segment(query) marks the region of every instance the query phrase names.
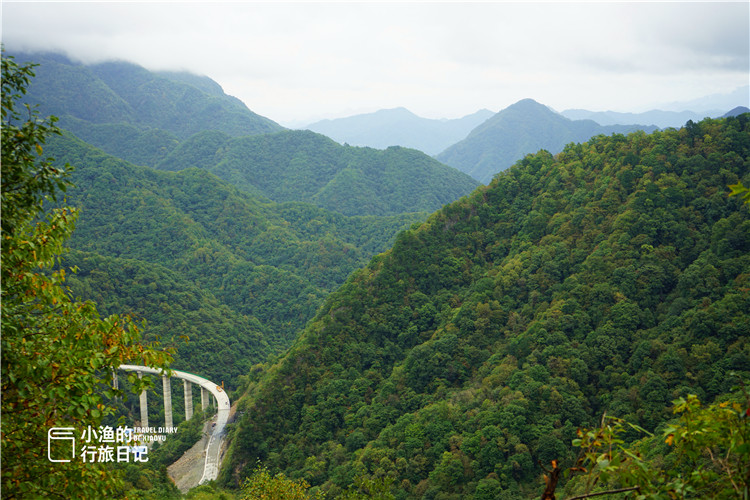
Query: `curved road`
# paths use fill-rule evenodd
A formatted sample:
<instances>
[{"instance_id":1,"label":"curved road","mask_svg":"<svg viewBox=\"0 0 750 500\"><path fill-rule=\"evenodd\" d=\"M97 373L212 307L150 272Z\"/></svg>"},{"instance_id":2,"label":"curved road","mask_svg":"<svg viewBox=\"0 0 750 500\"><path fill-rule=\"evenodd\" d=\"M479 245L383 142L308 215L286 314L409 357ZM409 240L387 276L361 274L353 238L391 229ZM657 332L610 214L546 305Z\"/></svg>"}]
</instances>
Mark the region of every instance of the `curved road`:
<instances>
[{"instance_id":1,"label":"curved road","mask_svg":"<svg viewBox=\"0 0 750 500\"><path fill-rule=\"evenodd\" d=\"M216 399L218 408L215 426L213 426L205 452L206 457L203 475L198 484L217 479L219 471L221 446L225 432L225 427L229 416L230 404L227 394L221 387L206 379L190 373L171 369L171 376L189 381L206 389L212 393ZM161 376L164 370L138 365L120 365L120 370L131 371L139 371Z\"/></svg>"}]
</instances>

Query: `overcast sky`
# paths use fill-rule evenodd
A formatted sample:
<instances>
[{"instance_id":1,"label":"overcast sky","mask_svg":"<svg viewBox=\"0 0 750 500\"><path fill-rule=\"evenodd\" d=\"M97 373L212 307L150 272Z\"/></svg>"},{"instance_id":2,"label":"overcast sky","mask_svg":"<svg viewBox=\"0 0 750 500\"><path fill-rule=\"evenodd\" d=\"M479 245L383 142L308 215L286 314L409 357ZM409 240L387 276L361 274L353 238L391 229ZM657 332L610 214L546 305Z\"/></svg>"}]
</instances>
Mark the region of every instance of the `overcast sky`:
<instances>
[{"instance_id":1,"label":"overcast sky","mask_svg":"<svg viewBox=\"0 0 750 500\"><path fill-rule=\"evenodd\" d=\"M593 110L644 111L664 103L689 100L716 93L728 93L748 83L750 72L750 3L640 2L615 3L401 2L377 3L139 2L2 2L2 39L8 50L55 50L86 63L122 58L152 69L186 70L211 77L255 112L286 124L402 106L426 118L455 118L485 108L496 112L527 96L558 110L581 108Z\"/></svg>"}]
</instances>

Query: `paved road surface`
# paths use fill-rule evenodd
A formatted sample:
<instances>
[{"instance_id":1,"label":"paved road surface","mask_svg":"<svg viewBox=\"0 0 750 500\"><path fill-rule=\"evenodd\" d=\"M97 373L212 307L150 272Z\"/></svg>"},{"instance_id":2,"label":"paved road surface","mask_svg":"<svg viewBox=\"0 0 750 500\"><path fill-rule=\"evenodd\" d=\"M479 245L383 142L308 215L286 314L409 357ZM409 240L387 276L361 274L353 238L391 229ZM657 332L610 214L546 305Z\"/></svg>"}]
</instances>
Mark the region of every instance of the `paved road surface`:
<instances>
[{"instance_id":1,"label":"paved road surface","mask_svg":"<svg viewBox=\"0 0 750 500\"><path fill-rule=\"evenodd\" d=\"M215 424L211 429L209 440L206 449L206 455L203 474L199 484L212 480L217 479L219 471L220 461L220 452L222 443L225 433L226 424L229 416L230 406L229 399L226 393L221 387L206 379L190 373L175 370L171 370L172 377L181 378L198 385L210 391L216 399L218 408ZM139 371L158 375L162 376L162 370L144 366L132 365L121 365L120 369L128 371Z\"/></svg>"}]
</instances>

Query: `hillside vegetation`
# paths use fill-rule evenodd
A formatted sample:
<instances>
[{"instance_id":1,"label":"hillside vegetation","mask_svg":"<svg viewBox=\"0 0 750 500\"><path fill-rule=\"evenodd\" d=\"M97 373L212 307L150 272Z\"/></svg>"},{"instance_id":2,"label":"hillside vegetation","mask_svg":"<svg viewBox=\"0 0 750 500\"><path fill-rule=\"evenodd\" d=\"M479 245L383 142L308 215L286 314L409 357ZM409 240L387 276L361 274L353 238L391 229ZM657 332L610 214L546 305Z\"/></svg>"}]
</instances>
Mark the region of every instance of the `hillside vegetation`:
<instances>
[{"instance_id":1,"label":"hillside vegetation","mask_svg":"<svg viewBox=\"0 0 750 500\"><path fill-rule=\"evenodd\" d=\"M342 146L324 136L307 131L287 131L271 120L255 114L236 98L226 95L218 84L209 78L186 73L152 72L131 63L111 62L89 65L77 64L63 56L54 54L20 54L17 58L37 62L36 75L23 101L38 106L41 113L57 115L58 125L105 152L134 164L175 171L196 167L208 170L246 192L280 202L305 202L348 215L395 215L408 212L432 212L473 190L479 184L469 176L439 162L419 151L398 147L382 150Z\"/></svg>"},{"instance_id":2,"label":"hillside vegetation","mask_svg":"<svg viewBox=\"0 0 750 500\"><path fill-rule=\"evenodd\" d=\"M709 402L730 390L729 371L750 374L750 214L737 198L727 198L727 184L750 181L750 115L740 117L691 123L679 130L595 137L583 144L571 144L555 157L545 151L525 157L486 186L433 214L423 225L400 234L391 250L376 257L330 296L288 353L276 363L254 374L248 385L223 482L232 485L253 472L257 459L270 469L305 481L331 496L341 492L358 477L391 478L395 498L538 498L544 488L538 461L548 465L553 458L571 467L576 453L570 447L579 426L597 426L605 411L652 431L670 418L670 400L692 393Z\"/></svg>"},{"instance_id":3,"label":"hillside vegetation","mask_svg":"<svg viewBox=\"0 0 750 500\"><path fill-rule=\"evenodd\" d=\"M192 166L204 168L247 192L262 195L279 202L298 201L312 203L320 207L349 215L393 215L406 212L431 212L472 191L479 184L466 174L442 164L417 150L395 147L384 150L343 146L324 136L308 131L285 131L273 134L232 138L219 132L211 131L195 135L175 149L155 167L166 170L179 170Z\"/></svg>"},{"instance_id":4,"label":"hillside vegetation","mask_svg":"<svg viewBox=\"0 0 750 500\"><path fill-rule=\"evenodd\" d=\"M302 203L277 204L242 192L204 170L192 168L175 173L135 166L98 150L70 135L51 138L45 150L54 157L77 166L71 178L76 186L67 192L67 202L81 211L65 262L80 269L68 279L74 294L94 300L103 311L131 312L148 321L147 336L160 336L164 342L177 347L174 368L197 372L211 379L226 380L230 386L255 363L264 360L270 354L285 349L328 294L374 254L387 249L398 231L426 218L424 214L405 214L387 217L349 217Z\"/></svg>"},{"instance_id":5,"label":"hillside vegetation","mask_svg":"<svg viewBox=\"0 0 750 500\"><path fill-rule=\"evenodd\" d=\"M42 53L22 54L14 54L19 62L31 61L39 65L35 70L35 77L24 99L27 103L40 105L40 114L58 116L61 127L72 131L85 140L113 154L107 146L117 143L118 135L115 124L122 129L121 135L134 127L142 132L155 130L162 134L166 132L180 141L203 130L218 130L234 136L259 134L283 130L281 126L269 119L253 113L239 99L226 95L218 84L209 78L185 73L163 72L152 72L132 63L120 62L109 62L87 65L76 63L59 54Z\"/></svg>"}]
</instances>

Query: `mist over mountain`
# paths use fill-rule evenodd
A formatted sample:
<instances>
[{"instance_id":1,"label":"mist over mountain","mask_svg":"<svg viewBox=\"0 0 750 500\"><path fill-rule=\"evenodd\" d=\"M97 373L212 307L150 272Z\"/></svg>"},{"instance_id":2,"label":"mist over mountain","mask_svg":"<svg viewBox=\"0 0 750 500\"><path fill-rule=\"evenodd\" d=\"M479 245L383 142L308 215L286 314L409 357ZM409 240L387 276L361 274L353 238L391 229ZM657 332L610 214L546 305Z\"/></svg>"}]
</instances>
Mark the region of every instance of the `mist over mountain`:
<instances>
[{"instance_id":1,"label":"mist over mountain","mask_svg":"<svg viewBox=\"0 0 750 500\"><path fill-rule=\"evenodd\" d=\"M561 115L572 120L592 120L603 126L619 124L647 124L656 126L660 128L673 127L679 127L685 124L688 120L699 121L706 117L699 113L691 111L667 111L655 110L639 113L616 112L610 111L602 111L598 112L581 109L570 109L560 112ZM714 115L720 116L723 112Z\"/></svg>"},{"instance_id":2,"label":"mist over mountain","mask_svg":"<svg viewBox=\"0 0 750 500\"><path fill-rule=\"evenodd\" d=\"M78 137L110 154L135 164L175 171L195 166L209 170L249 193L276 201L303 201L349 215L393 215L409 212L431 212L473 190L478 183L467 175L440 163L419 151L403 148L376 149L342 146L322 135L307 131L288 131L269 119L254 114L239 100L224 93L220 85L208 77L178 72L152 72L134 64L122 62L108 62L86 66L74 63L63 56L52 54L17 55L18 60L32 59L40 65L25 101L39 106L40 112L55 114L60 118L59 125ZM462 122L467 130L474 122Z\"/></svg>"},{"instance_id":3,"label":"mist over mountain","mask_svg":"<svg viewBox=\"0 0 750 500\"><path fill-rule=\"evenodd\" d=\"M637 130L653 131L656 127L652 126L626 125L603 126L591 120L571 120L553 111L547 107L531 99L524 99L501 111L473 130L466 139L448 148L435 157L440 161L467 173L481 182L488 183L495 174L509 167L519 159L543 149L553 153L560 152L567 143L580 142L600 134L625 133Z\"/></svg>"},{"instance_id":4,"label":"mist over mountain","mask_svg":"<svg viewBox=\"0 0 750 500\"><path fill-rule=\"evenodd\" d=\"M280 131L284 128L271 120L254 113L240 100L225 94L219 84L207 77L177 72L152 72L129 62L110 62L88 65L78 64L59 54L43 53L10 53L19 62L29 61L40 65L34 69L36 74L23 101L37 106L41 115L57 115L61 127L71 131L84 140L114 155L141 164L151 164L173 149L179 142L196 133L206 130L217 130L232 136L251 135Z\"/></svg>"},{"instance_id":5,"label":"mist over mountain","mask_svg":"<svg viewBox=\"0 0 750 500\"><path fill-rule=\"evenodd\" d=\"M720 116L721 110L727 110L738 106L750 107L750 85L744 85L731 92L725 93L718 93L684 101L676 101L663 104L658 108L670 111L693 110L705 116L715 117Z\"/></svg>"},{"instance_id":6,"label":"mist over mountain","mask_svg":"<svg viewBox=\"0 0 750 500\"><path fill-rule=\"evenodd\" d=\"M743 86L728 94L716 94L688 101L676 102L664 104L661 109L655 109L639 113L606 111L591 111L583 109L569 109L561 112L562 115L573 120L590 119L595 121L601 125L628 124L638 124L655 125L661 128L672 127L678 128L684 125L688 120L699 121L707 117L716 118L725 116L728 110L736 108L747 108L750 104L750 86Z\"/></svg>"},{"instance_id":7,"label":"mist over mountain","mask_svg":"<svg viewBox=\"0 0 750 500\"><path fill-rule=\"evenodd\" d=\"M613 125L629 125L648 124L662 128L673 127L678 128L685 124L688 120L699 121L707 117L716 118L725 116L727 110L716 110L708 112L680 111L667 111L655 110L639 113L630 113L607 111L601 112L597 112L580 109L571 109L561 112L561 115L572 120L592 120L604 126Z\"/></svg>"},{"instance_id":8,"label":"mist over mountain","mask_svg":"<svg viewBox=\"0 0 750 500\"><path fill-rule=\"evenodd\" d=\"M383 149L393 145L417 149L431 155L436 154L453 144L463 139L474 128L493 115L491 111L485 109L458 119L447 119L443 120L422 118L404 108L394 108L343 118L322 120L308 125L303 128L324 134L338 142L358 146L366 146Z\"/></svg>"}]
</instances>

